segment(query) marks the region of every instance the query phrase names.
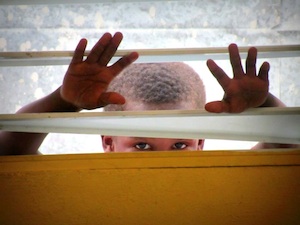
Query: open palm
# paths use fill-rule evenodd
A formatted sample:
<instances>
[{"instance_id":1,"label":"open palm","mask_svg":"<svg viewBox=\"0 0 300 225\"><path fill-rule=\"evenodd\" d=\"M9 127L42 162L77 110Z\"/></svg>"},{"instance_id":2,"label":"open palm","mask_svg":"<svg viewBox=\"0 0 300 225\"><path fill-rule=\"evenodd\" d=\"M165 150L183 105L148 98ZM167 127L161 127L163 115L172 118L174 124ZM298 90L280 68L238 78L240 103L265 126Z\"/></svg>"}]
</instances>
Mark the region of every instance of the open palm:
<instances>
[{"instance_id":1,"label":"open palm","mask_svg":"<svg viewBox=\"0 0 300 225\"><path fill-rule=\"evenodd\" d=\"M246 61L246 74L244 71L242 66L238 48L234 43L229 46L230 61L232 66L233 72L233 78L231 78L212 60L207 60L207 65L211 72L217 80L222 87L224 91L224 98L220 101L216 101L210 102L205 105L205 109L210 112L220 113L223 112L237 113L242 112L248 108L257 107L263 104L268 96L269 84L268 77L269 67L269 63L265 62L261 66L258 74L256 74L256 67L257 49L253 47L249 49L248 54Z\"/></svg>"},{"instance_id":2,"label":"open palm","mask_svg":"<svg viewBox=\"0 0 300 225\"><path fill-rule=\"evenodd\" d=\"M85 39L80 40L75 50L74 55L65 76L61 89L61 97L65 100L80 108L87 109L93 109L104 106L108 104L123 104L125 101L124 97L117 93L113 92L105 92L112 79L116 76L127 66L137 59L138 53L134 52L124 56L111 66L106 66L114 55L123 37L121 33L116 33L113 37L110 33L105 33L94 46L85 60L83 60L85 51L87 44L87 40Z\"/></svg>"}]
</instances>

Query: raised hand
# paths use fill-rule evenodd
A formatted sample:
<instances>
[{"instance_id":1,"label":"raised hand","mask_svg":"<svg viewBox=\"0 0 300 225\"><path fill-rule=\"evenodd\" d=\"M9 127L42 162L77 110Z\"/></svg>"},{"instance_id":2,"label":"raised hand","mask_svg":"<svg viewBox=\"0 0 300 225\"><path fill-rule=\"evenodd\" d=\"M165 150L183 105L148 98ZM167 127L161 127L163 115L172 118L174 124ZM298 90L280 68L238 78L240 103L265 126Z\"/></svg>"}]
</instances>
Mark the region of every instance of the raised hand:
<instances>
[{"instance_id":1,"label":"raised hand","mask_svg":"<svg viewBox=\"0 0 300 225\"><path fill-rule=\"evenodd\" d=\"M244 71L242 66L240 57L237 45L232 44L227 48L229 49L230 59L233 71L233 78L229 78L229 76L212 60L207 60L207 65L209 69L214 76L222 87L225 93L223 99L220 101L214 101L206 104L205 109L210 112L220 113L222 112L237 113L242 112L248 108L257 107L261 105L265 102L268 95L269 85L268 77L269 67L270 69L269 63L265 62L261 66L258 74L256 74L256 67L257 49L253 47L249 48L248 55L246 61L246 74Z\"/></svg>"},{"instance_id":2,"label":"raised hand","mask_svg":"<svg viewBox=\"0 0 300 225\"><path fill-rule=\"evenodd\" d=\"M124 97L117 93L113 92L105 92L112 79L116 76L127 66L133 62L138 58L138 54L134 52L124 56L111 66L106 66L114 55L123 38L122 34L118 32L113 37L110 33L105 33L94 46L85 60L83 60L85 51L87 44L87 40L85 39L80 40L75 50L74 55L64 78L64 80L60 90L61 98L79 108L86 109L93 109L110 104L123 104L125 101Z\"/></svg>"}]
</instances>

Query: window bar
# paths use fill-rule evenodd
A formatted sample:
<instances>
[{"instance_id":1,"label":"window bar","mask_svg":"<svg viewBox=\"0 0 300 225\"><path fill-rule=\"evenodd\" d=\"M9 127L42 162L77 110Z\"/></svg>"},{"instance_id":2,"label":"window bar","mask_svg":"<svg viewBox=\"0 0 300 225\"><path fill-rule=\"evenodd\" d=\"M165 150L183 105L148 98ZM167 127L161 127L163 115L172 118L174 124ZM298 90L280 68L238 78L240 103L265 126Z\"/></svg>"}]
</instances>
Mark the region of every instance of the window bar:
<instances>
[{"instance_id":1,"label":"window bar","mask_svg":"<svg viewBox=\"0 0 300 225\"><path fill-rule=\"evenodd\" d=\"M112 63L122 56L130 52L134 51L138 52L140 56L137 62L163 62L186 61L195 61L211 59L218 60L228 60L228 51L227 47L209 47L207 48L189 48L167 49L136 49L118 50L110 63ZM58 65L68 65L74 52L72 51L33 51L31 52L0 52L0 67L21 66L35 66ZM255 46L258 50L258 58L272 58L295 57L300 57L300 45L277 45L273 46ZM244 47L239 47L241 58L245 58L248 50L251 46L242 46ZM86 51L84 56L87 56L90 51Z\"/></svg>"},{"instance_id":2,"label":"window bar","mask_svg":"<svg viewBox=\"0 0 300 225\"><path fill-rule=\"evenodd\" d=\"M120 112L93 112L71 113L39 113L17 114L4 114L0 115L0 130L7 131L49 133L71 133L92 134L143 137L178 138L197 139L195 138L214 139L241 140L296 144L300 144L300 107L275 108L271 107L267 108L261 108L251 109L239 114L222 113L220 114L209 113L204 110L173 110L153 111L131 112L124 111Z\"/></svg>"}]
</instances>

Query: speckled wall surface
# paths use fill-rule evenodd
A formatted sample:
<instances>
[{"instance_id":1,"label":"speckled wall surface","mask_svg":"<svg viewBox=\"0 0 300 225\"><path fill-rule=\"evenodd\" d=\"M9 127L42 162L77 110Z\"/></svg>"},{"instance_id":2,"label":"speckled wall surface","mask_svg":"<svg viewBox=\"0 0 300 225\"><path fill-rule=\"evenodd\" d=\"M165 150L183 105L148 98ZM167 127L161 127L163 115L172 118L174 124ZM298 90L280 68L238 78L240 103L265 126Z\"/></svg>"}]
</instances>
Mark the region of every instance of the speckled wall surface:
<instances>
[{"instance_id":1,"label":"speckled wall surface","mask_svg":"<svg viewBox=\"0 0 300 225\"><path fill-rule=\"evenodd\" d=\"M260 45L284 45L300 43L300 1L292 0L241 1L237 0L223 1L200 1L182 1L126 2L83 4L37 5L16 6L0 5L0 51L31 51L54 50L73 50L80 38L84 37L89 40L89 50L104 32L122 31L124 35L124 40L120 49L139 48L205 47L223 47L233 42L241 46ZM59 87L67 66L40 66L38 67L0 67L0 98L1 106L0 113L13 113L22 106L47 94ZM300 57L295 58L271 59L262 59L258 60L259 65L265 60L271 63L270 82L270 88L272 92L289 106L300 106L300 82L299 73ZM84 150L90 152L101 151L100 137L91 136L63 135L50 134L41 148L42 152L47 154L58 153L80 152ZM207 69L204 61L188 62L200 75L205 82L208 95L208 101L222 97L222 91ZM224 145L223 142L212 148L234 148L246 147L250 145ZM227 72L231 73L228 60L217 61ZM99 141L99 145L94 143Z\"/></svg>"}]
</instances>

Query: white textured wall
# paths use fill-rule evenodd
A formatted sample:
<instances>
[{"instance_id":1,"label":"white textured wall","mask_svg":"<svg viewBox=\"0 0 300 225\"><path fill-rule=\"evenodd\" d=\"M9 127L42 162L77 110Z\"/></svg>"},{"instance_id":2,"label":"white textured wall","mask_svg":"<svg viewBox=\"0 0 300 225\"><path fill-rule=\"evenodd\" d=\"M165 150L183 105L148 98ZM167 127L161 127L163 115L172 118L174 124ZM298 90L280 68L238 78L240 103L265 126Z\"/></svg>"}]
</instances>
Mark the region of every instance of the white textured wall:
<instances>
[{"instance_id":1,"label":"white textured wall","mask_svg":"<svg viewBox=\"0 0 300 225\"><path fill-rule=\"evenodd\" d=\"M89 40L88 48L91 48L98 38L105 32L122 31L125 37L120 48L161 48L184 47L223 47L233 42L241 46L260 45L277 45L300 44L300 1L292 0L241 1L237 0L223 1L159 1L153 2L78 4L10 6L0 4L0 51L73 50L80 38L84 37ZM1 106L0 113L13 113L23 105L35 100L51 92L59 86L66 70L66 66L38 67L0 67L0 100ZM272 92L289 106L300 106L300 80L299 75L300 57L295 58L273 59L259 59L258 64L266 60L271 64L270 78L271 82L270 87ZM93 136L61 135L51 134L40 149L45 153L79 152L83 149L92 152L101 150L99 137ZM216 82L207 69L204 61L188 63L199 72L205 83L208 94L208 101L222 97L222 92ZM217 142L212 148L248 148L251 144L242 145L238 142L234 143ZM230 74L229 61L217 61ZM211 148L209 143L206 148Z\"/></svg>"}]
</instances>

